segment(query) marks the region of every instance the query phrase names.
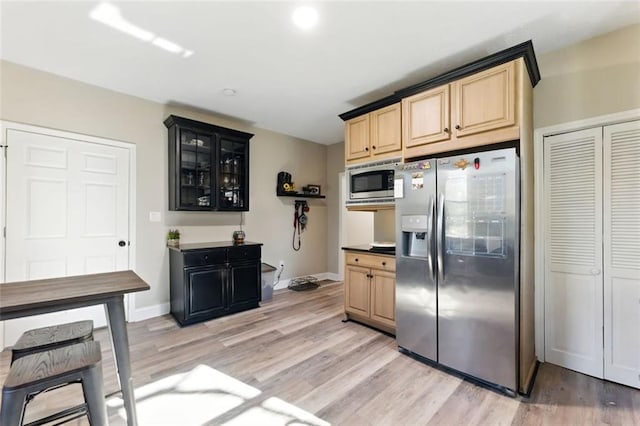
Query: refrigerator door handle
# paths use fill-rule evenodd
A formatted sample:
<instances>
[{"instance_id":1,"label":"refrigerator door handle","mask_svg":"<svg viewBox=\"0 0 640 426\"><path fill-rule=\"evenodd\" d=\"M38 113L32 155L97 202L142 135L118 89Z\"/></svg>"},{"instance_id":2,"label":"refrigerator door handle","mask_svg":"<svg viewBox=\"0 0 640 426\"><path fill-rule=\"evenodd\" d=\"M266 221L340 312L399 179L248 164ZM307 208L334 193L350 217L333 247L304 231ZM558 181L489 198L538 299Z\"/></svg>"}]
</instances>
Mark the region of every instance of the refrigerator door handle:
<instances>
[{"instance_id":1,"label":"refrigerator door handle","mask_svg":"<svg viewBox=\"0 0 640 426\"><path fill-rule=\"evenodd\" d=\"M438 197L438 217L437 230L438 234L436 238L437 238L437 262L439 278L441 283L444 279L444 273L443 250L443 242L445 233L444 230L444 194L440 193Z\"/></svg>"},{"instance_id":2,"label":"refrigerator door handle","mask_svg":"<svg viewBox=\"0 0 640 426\"><path fill-rule=\"evenodd\" d=\"M429 210L429 215L427 221L427 239L426 237L427 245L427 254L428 266L430 274L432 280L435 280L435 264L432 251L433 231L434 209L435 208L434 197L430 197L428 212Z\"/></svg>"}]
</instances>

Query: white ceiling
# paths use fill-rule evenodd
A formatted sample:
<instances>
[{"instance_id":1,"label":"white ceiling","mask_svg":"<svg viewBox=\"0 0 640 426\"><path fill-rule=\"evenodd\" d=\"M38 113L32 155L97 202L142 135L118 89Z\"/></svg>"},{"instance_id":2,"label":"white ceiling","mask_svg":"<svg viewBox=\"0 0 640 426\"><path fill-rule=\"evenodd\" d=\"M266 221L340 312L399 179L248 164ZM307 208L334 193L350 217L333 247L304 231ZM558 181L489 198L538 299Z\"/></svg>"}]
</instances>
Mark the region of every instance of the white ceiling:
<instances>
[{"instance_id":1,"label":"white ceiling","mask_svg":"<svg viewBox=\"0 0 640 426\"><path fill-rule=\"evenodd\" d=\"M13 2L1 1L1 57L6 60L153 101L191 106L249 122L260 127L324 144L332 144L343 140L342 122L337 115L390 94L394 91L519 43L531 39L537 55L563 47L640 21L640 1L619 2L401 2L395 1L315 2L319 15L318 27L306 32L292 26L290 15L299 2L256 2L232 1L115 2L125 20L195 52L189 59L172 54L90 19L88 14L99 2ZM235 88L236 96L222 95L223 88Z\"/></svg>"}]
</instances>

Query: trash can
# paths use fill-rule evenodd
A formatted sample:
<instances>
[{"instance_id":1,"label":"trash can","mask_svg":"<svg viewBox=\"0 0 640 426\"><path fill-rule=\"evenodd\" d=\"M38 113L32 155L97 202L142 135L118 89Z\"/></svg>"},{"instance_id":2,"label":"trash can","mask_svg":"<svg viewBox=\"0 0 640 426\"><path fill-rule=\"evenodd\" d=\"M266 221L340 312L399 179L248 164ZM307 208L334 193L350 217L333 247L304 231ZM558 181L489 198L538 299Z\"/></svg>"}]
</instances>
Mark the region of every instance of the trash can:
<instances>
[{"instance_id":1,"label":"trash can","mask_svg":"<svg viewBox=\"0 0 640 426\"><path fill-rule=\"evenodd\" d=\"M268 301L272 299L273 293L273 289L275 278L275 274L276 268L273 266L266 263L261 263L261 301Z\"/></svg>"}]
</instances>

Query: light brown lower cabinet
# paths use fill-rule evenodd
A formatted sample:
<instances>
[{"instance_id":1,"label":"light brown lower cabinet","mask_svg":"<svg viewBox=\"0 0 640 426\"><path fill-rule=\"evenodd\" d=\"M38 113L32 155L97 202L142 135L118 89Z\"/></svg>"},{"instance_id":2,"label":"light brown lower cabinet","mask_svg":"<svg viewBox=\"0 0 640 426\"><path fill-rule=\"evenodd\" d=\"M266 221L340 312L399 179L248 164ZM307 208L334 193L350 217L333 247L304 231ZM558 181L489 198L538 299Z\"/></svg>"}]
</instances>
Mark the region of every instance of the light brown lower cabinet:
<instances>
[{"instance_id":1,"label":"light brown lower cabinet","mask_svg":"<svg viewBox=\"0 0 640 426\"><path fill-rule=\"evenodd\" d=\"M349 319L364 323L395 335L395 257L387 255L376 255L354 252L345 252L345 316Z\"/></svg>"}]
</instances>

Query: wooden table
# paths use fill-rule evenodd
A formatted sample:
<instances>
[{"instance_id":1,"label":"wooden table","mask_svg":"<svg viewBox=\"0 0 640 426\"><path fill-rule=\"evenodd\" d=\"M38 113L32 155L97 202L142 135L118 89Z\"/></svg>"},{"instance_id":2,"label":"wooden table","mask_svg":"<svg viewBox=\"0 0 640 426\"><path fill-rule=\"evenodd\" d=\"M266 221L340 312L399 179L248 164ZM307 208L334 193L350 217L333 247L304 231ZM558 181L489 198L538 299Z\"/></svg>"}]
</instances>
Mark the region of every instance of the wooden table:
<instances>
[{"instance_id":1,"label":"wooden table","mask_svg":"<svg viewBox=\"0 0 640 426\"><path fill-rule=\"evenodd\" d=\"M88 275L0 284L0 320L5 320L100 304L104 305L115 357L128 425L133 426L137 425L137 417L135 405L134 390L131 373L128 338L124 309L124 294L146 290L151 287L132 271L122 271Z\"/></svg>"}]
</instances>

